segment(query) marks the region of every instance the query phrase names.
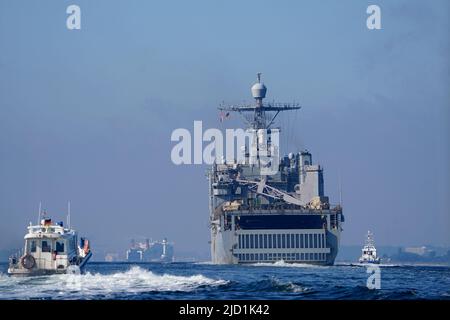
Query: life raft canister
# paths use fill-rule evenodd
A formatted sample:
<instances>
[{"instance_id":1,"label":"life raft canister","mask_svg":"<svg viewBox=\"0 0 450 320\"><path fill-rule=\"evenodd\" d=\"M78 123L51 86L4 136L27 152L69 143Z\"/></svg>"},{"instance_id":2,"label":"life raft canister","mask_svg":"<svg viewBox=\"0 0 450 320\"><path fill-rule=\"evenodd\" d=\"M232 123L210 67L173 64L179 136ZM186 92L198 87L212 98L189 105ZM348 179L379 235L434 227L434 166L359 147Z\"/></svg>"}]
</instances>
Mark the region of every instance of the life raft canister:
<instances>
[{"instance_id":1,"label":"life raft canister","mask_svg":"<svg viewBox=\"0 0 450 320\"><path fill-rule=\"evenodd\" d=\"M35 265L35 260L33 256L29 254L25 254L21 259L21 262L22 266L26 269L32 269Z\"/></svg>"}]
</instances>

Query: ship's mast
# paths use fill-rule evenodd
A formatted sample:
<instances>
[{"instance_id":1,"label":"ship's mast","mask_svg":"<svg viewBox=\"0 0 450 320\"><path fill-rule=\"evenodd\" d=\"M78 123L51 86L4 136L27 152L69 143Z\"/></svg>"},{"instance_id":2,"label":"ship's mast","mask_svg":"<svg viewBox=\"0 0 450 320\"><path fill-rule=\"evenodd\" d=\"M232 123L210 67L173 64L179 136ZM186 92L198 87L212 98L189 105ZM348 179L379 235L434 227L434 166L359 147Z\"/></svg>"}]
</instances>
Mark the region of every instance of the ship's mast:
<instances>
[{"instance_id":1,"label":"ship's mast","mask_svg":"<svg viewBox=\"0 0 450 320\"><path fill-rule=\"evenodd\" d=\"M267 90L266 86L261 81L261 73L257 73L257 82L251 87L252 95L255 100L255 104L231 105L221 105L218 110L230 112L239 112L242 116L244 112L253 112L253 117L248 118L243 116L250 128L257 129L269 129L280 112L291 110L297 110L301 108L298 103L263 103L263 99L265 98ZM268 115L267 112L275 112L275 114Z\"/></svg>"},{"instance_id":2,"label":"ship's mast","mask_svg":"<svg viewBox=\"0 0 450 320\"><path fill-rule=\"evenodd\" d=\"M366 242L366 246L371 247L375 246L374 245L374 242L373 235L369 230L368 232Z\"/></svg>"}]
</instances>

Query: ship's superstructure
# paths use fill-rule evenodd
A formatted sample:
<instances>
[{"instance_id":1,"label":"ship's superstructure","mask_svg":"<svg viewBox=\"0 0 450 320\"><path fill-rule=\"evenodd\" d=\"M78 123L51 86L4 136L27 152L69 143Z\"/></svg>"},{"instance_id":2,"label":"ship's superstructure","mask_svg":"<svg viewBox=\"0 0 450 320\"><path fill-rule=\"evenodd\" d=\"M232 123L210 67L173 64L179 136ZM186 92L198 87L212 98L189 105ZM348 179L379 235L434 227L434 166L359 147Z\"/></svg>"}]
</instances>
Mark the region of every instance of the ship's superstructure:
<instances>
[{"instance_id":1,"label":"ship's superstructure","mask_svg":"<svg viewBox=\"0 0 450 320\"><path fill-rule=\"evenodd\" d=\"M371 263L378 264L380 263L380 259L377 255L377 251L375 247L374 238L373 240L373 235L369 230L368 232L366 242L362 250L362 254L358 261L361 263Z\"/></svg>"},{"instance_id":2,"label":"ship's superstructure","mask_svg":"<svg viewBox=\"0 0 450 320\"><path fill-rule=\"evenodd\" d=\"M275 103L263 103L268 88L261 82L260 73L258 79L251 89L255 104L219 107L224 112L237 112L244 115L248 125L245 133L249 140L240 146L241 154L239 159L218 159L208 172L210 204L211 257L213 263L226 264L284 261L328 265L333 264L338 251L343 218L341 205L332 206L324 192L323 168L313 162L311 153L306 150L296 153L290 153L284 157L279 157L279 141L280 128L272 127L277 116L281 112L300 109L299 104Z\"/></svg>"},{"instance_id":3,"label":"ship's superstructure","mask_svg":"<svg viewBox=\"0 0 450 320\"><path fill-rule=\"evenodd\" d=\"M126 252L126 260L129 262L172 262L174 259L174 247L173 243L168 242L166 238L161 241L151 241L148 239L142 242L138 242L134 239L132 239L130 248Z\"/></svg>"},{"instance_id":4,"label":"ship's superstructure","mask_svg":"<svg viewBox=\"0 0 450 320\"><path fill-rule=\"evenodd\" d=\"M76 231L70 228L65 228L62 222L57 223L53 223L50 218L43 218L39 225L29 225L28 232L25 236L25 245L23 255L12 256L9 263L8 274L21 276L69 273L78 273L83 272L85 266L92 255L89 242L86 238L80 238L80 243L78 246L78 235Z\"/></svg>"}]
</instances>

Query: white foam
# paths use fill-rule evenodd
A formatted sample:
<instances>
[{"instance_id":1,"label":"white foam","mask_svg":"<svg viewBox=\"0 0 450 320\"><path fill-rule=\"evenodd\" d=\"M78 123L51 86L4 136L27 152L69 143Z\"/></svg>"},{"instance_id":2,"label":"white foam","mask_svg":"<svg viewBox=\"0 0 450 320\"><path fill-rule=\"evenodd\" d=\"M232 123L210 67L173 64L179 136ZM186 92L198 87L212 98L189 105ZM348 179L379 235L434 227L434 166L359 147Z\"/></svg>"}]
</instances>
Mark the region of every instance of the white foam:
<instances>
[{"instance_id":1,"label":"white foam","mask_svg":"<svg viewBox=\"0 0 450 320\"><path fill-rule=\"evenodd\" d=\"M304 287L301 286L296 284L290 283L288 286L289 290L292 292L297 293L301 293L305 292L310 291L310 288Z\"/></svg>"},{"instance_id":2,"label":"white foam","mask_svg":"<svg viewBox=\"0 0 450 320\"><path fill-rule=\"evenodd\" d=\"M211 261L200 261L198 262L192 263L195 265L217 265Z\"/></svg>"},{"instance_id":3,"label":"white foam","mask_svg":"<svg viewBox=\"0 0 450 320\"><path fill-rule=\"evenodd\" d=\"M382 263L378 264L368 263L358 263L360 262L352 263L341 262L334 265L338 266L342 266L359 267L377 266L382 267L394 267L403 266L399 264L392 264Z\"/></svg>"},{"instance_id":4,"label":"white foam","mask_svg":"<svg viewBox=\"0 0 450 320\"><path fill-rule=\"evenodd\" d=\"M255 266L274 267L282 267L311 268L325 268L326 266L315 265L311 264L303 263L291 263L281 260L270 263L257 263L251 264L249 265Z\"/></svg>"},{"instance_id":5,"label":"white foam","mask_svg":"<svg viewBox=\"0 0 450 320\"><path fill-rule=\"evenodd\" d=\"M209 278L202 275L185 276L181 276L166 274L160 275L136 266L125 272L120 272L112 274L99 274L71 275L67 274L42 277L19 278L15 277L0 277L0 298L16 299L39 298L89 298L97 295L108 296L117 293L137 293L157 291L191 291L203 286L218 286L228 283L224 280L218 280Z\"/></svg>"}]
</instances>

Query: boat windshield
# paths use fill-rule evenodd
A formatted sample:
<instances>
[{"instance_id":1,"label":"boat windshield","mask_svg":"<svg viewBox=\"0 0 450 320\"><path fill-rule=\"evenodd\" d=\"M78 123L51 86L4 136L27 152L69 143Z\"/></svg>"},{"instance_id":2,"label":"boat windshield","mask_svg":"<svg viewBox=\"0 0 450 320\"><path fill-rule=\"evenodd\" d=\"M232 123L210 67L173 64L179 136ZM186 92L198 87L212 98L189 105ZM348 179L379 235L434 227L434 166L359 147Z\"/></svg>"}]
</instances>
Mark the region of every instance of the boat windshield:
<instances>
[{"instance_id":1,"label":"boat windshield","mask_svg":"<svg viewBox=\"0 0 450 320\"><path fill-rule=\"evenodd\" d=\"M57 241L56 244L56 246L55 250L59 253L63 253L65 250L64 246L64 242L62 241Z\"/></svg>"},{"instance_id":2,"label":"boat windshield","mask_svg":"<svg viewBox=\"0 0 450 320\"><path fill-rule=\"evenodd\" d=\"M42 247L41 251L44 252L51 252L51 242L46 240L43 240L42 243Z\"/></svg>"},{"instance_id":3,"label":"boat windshield","mask_svg":"<svg viewBox=\"0 0 450 320\"><path fill-rule=\"evenodd\" d=\"M28 252L32 252L32 253L36 252L37 245L37 241L35 240L28 240L27 245L27 250Z\"/></svg>"}]
</instances>

